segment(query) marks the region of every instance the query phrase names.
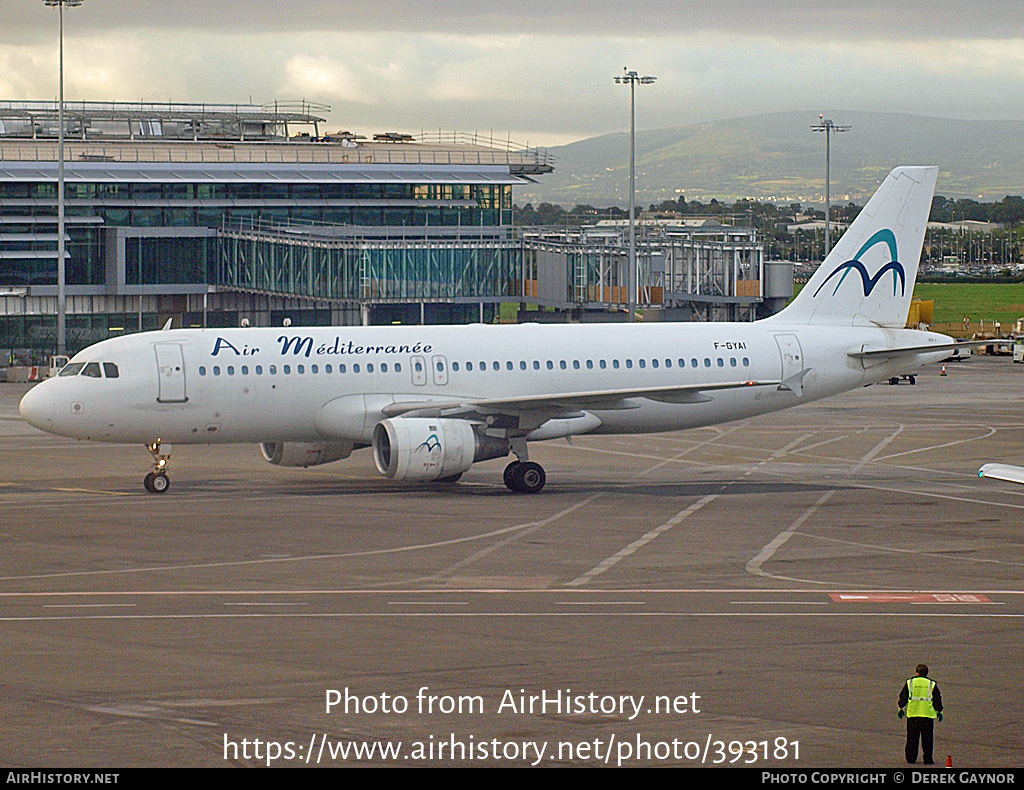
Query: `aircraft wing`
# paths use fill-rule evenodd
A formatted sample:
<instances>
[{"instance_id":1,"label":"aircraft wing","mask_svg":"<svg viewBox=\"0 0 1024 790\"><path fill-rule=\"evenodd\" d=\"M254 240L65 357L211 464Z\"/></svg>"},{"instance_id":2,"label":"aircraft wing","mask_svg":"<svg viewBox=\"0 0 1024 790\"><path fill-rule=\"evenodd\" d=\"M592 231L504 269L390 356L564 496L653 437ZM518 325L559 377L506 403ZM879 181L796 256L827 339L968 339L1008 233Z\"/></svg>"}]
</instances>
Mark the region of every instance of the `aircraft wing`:
<instances>
[{"instance_id":1,"label":"aircraft wing","mask_svg":"<svg viewBox=\"0 0 1024 790\"><path fill-rule=\"evenodd\" d=\"M935 352L947 351L951 352L959 348L972 347L989 344L991 340L985 341L968 341L940 344L871 349L866 347L853 351L848 351L847 355L854 358L869 359L876 359L897 358Z\"/></svg>"},{"instance_id":2,"label":"aircraft wing","mask_svg":"<svg viewBox=\"0 0 1024 790\"><path fill-rule=\"evenodd\" d=\"M576 412L586 409L631 409L639 406L634 399L643 398L669 403L698 403L710 400L706 392L751 387L779 386L781 381L742 381L608 390L573 392L502 398L467 399L446 401L397 402L382 409L385 416L392 417L415 413L419 416L459 416L463 414L504 414L519 415L532 412Z\"/></svg>"},{"instance_id":3,"label":"aircraft wing","mask_svg":"<svg viewBox=\"0 0 1024 790\"><path fill-rule=\"evenodd\" d=\"M995 463L989 463L982 466L979 471L979 477L999 479L1020 484L1024 484L1024 467L1015 466Z\"/></svg>"}]
</instances>

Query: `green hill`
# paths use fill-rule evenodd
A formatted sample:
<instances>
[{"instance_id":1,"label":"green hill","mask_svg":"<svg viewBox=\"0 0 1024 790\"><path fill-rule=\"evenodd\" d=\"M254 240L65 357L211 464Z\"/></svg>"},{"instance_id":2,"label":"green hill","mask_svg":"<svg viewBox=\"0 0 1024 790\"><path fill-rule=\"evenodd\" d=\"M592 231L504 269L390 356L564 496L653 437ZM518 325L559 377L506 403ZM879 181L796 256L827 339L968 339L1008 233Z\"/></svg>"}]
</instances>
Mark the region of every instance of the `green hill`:
<instances>
[{"instance_id":1,"label":"green hill","mask_svg":"<svg viewBox=\"0 0 1024 790\"><path fill-rule=\"evenodd\" d=\"M637 203L643 205L684 196L689 200L749 198L779 202L822 203L824 194L824 135L809 128L819 120L815 113L789 112L730 119L667 129L637 131ZM998 200L1009 194L1024 195L1024 121L966 121L886 113L838 112L831 116L837 124L850 124L852 130L832 137L832 200L866 200L891 168L900 164L936 164L941 168L937 192L948 197ZM517 190L517 202L606 205L628 205L629 136L627 131L593 138L550 149L556 158L554 173L541 178L539 184Z\"/></svg>"}]
</instances>

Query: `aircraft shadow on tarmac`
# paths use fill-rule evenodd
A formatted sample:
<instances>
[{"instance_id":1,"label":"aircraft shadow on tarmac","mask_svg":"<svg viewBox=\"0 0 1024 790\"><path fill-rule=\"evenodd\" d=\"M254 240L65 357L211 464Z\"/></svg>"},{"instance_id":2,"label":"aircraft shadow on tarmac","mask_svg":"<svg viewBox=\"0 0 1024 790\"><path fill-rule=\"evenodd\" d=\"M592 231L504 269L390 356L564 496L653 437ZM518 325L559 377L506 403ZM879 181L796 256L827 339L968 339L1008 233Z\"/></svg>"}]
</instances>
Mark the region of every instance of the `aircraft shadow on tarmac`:
<instances>
[{"instance_id":1,"label":"aircraft shadow on tarmac","mask_svg":"<svg viewBox=\"0 0 1024 790\"><path fill-rule=\"evenodd\" d=\"M846 485L738 480L724 477L720 479L673 483L603 482L575 482L563 481L549 486L546 495L590 495L599 493L666 498L696 498L717 494L725 496L774 495L800 493L816 493L850 488ZM365 480L335 480L320 478L315 481L282 480L272 486L260 488L260 494L284 497L310 497L314 498L371 495L380 497L418 495L425 497L469 498L497 498L521 502L521 497L508 491L500 481L470 481L466 484L401 484L369 478ZM248 488L252 481L211 480L197 481L179 480L175 496L182 498L190 494L247 496L252 493Z\"/></svg>"}]
</instances>

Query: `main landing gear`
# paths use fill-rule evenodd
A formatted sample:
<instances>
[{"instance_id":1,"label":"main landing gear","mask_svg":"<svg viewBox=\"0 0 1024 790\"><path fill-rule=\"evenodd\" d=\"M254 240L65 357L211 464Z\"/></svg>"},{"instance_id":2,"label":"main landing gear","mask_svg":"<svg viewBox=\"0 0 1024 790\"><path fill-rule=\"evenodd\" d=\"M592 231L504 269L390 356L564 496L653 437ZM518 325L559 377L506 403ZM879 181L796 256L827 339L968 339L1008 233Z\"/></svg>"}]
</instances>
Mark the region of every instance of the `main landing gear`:
<instances>
[{"instance_id":1,"label":"main landing gear","mask_svg":"<svg viewBox=\"0 0 1024 790\"><path fill-rule=\"evenodd\" d=\"M516 460L507 466L503 476L505 485L512 491L518 493L530 494L539 492L544 486L546 481L546 475L542 466L534 462Z\"/></svg>"},{"instance_id":2,"label":"main landing gear","mask_svg":"<svg viewBox=\"0 0 1024 790\"><path fill-rule=\"evenodd\" d=\"M516 436L510 440L510 448L517 458L505 468L503 477L505 485L514 493L531 494L539 492L544 486L546 482L546 474L542 466L528 460L528 448L525 436Z\"/></svg>"},{"instance_id":3,"label":"main landing gear","mask_svg":"<svg viewBox=\"0 0 1024 790\"><path fill-rule=\"evenodd\" d=\"M167 467L171 452L171 445L162 443L158 440L154 443L145 445L153 457L153 470L144 477L144 488L151 493L165 493L171 484L167 474Z\"/></svg>"}]
</instances>

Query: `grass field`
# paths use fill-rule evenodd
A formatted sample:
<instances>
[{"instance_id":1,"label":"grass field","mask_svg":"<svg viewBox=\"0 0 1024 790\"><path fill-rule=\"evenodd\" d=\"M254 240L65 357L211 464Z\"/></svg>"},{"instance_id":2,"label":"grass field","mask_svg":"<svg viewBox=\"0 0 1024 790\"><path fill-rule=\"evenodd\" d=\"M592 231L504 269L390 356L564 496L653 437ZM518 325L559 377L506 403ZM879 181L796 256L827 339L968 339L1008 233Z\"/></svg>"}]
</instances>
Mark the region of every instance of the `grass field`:
<instances>
[{"instance_id":1,"label":"grass field","mask_svg":"<svg viewBox=\"0 0 1024 790\"><path fill-rule=\"evenodd\" d=\"M1000 322L1006 331L1018 320L1024 317L1024 283L925 283L917 282L914 291L914 298L934 301L933 325L962 325L965 315L970 317L973 331L977 331L982 320L987 324ZM802 289L803 284L794 284L794 296ZM942 331L952 331L952 327L942 327Z\"/></svg>"},{"instance_id":2,"label":"grass field","mask_svg":"<svg viewBox=\"0 0 1024 790\"><path fill-rule=\"evenodd\" d=\"M1006 324L1013 323L1024 316L1024 283L919 283L915 286L914 297L923 300L934 300L934 324L960 323L968 315L975 326L982 320L987 322L996 321Z\"/></svg>"}]
</instances>

